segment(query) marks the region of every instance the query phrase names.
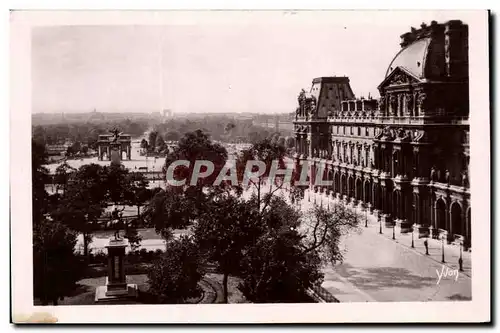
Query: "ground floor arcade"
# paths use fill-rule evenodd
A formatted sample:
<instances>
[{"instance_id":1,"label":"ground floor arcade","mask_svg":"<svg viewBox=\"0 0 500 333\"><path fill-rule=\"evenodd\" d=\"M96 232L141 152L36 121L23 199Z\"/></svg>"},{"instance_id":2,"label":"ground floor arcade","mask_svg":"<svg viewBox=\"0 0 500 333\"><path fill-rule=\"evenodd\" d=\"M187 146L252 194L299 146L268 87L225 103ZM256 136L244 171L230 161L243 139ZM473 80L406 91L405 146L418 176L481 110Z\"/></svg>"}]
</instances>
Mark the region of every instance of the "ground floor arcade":
<instances>
[{"instance_id":1,"label":"ground floor arcade","mask_svg":"<svg viewBox=\"0 0 500 333\"><path fill-rule=\"evenodd\" d=\"M377 213L386 224L397 224L403 232L412 230L413 225L429 229L433 237L445 237L450 241L463 238L465 247L470 247L471 241L471 220L470 191L465 188L431 181L425 178L408 179L403 177L392 178L389 174L379 170L321 159L309 160L309 178L311 187L316 191L324 192L350 203ZM329 181L329 185L316 185L315 179L323 172L322 180Z\"/></svg>"}]
</instances>

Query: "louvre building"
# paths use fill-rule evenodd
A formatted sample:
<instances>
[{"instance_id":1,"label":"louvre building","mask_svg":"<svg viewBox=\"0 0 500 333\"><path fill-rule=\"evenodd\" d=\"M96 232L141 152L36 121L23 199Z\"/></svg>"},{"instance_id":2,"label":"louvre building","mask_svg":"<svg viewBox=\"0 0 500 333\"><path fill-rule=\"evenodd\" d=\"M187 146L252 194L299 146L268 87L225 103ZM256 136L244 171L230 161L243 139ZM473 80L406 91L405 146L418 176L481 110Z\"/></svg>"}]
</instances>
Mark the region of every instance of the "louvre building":
<instances>
[{"instance_id":1,"label":"louvre building","mask_svg":"<svg viewBox=\"0 0 500 333\"><path fill-rule=\"evenodd\" d=\"M348 77L322 77L313 79L310 89L300 91L294 122L296 141L296 162L308 160L310 187L353 204L371 210L388 226L396 226L403 232L410 231L413 224L430 231L434 237L445 236L451 241L460 235L464 238L466 248L471 244L469 153L468 26L460 21L455 20L440 24L434 21L417 29L413 28L401 36L401 49L388 64L385 77L380 78L379 90L380 99L356 99ZM323 174L322 179L332 181L333 186L314 185L319 170Z\"/></svg>"}]
</instances>

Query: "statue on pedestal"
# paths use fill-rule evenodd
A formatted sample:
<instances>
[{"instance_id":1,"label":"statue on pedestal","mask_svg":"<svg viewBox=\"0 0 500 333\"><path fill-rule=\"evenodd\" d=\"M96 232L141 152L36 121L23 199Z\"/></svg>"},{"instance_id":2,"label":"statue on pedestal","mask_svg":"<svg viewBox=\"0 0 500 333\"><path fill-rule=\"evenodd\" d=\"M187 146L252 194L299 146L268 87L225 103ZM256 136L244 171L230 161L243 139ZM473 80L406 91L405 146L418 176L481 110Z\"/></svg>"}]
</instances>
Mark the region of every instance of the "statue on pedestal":
<instances>
[{"instance_id":1,"label":"statue on pedestal","mask_svg":"<svg viewBox=\"0 0 500 333\"><path fill-rule=\"evenodd\" d=\"M128 239L119 238L119 229L123 220L123 209L119 210L115 207L111 214L112 221L117 228L114 234L114 238L111 237L107 246L106 246L108 257L108 273L105 285L97 287L95 297L95 302L98 303L114 303L113 304L132 301L138 296L138 286L135 284L128 284L126 277L124 263L125 263L126 249L129 245Z\"/></svg>"},{"instance_id":2,"label":"statue on pedestal","mask_svg":"<svg viewBox=\"0 0 500 333\"><path fill-rule=\"evenodd\" d=\"M117 128L115 128L109 132L113 134L113 135L111 139L112 142L114 143L118 143L119 138L121 134L120 130Z\"/></svg>"},{"instance_id":3,"label":"statue on pedestal","mask_svg":"<svg viewBox=\"0 0 500 333\"><path fill-rule=\"evenodd\" d=\"M464 187L468 187L469 184L468 179L467 172L463 172L462 175L462 186Z\"/></svg>"},{"instance_id":4,"label":"statue on pedestal","mask_svg":"<svg viewBox=\"0 0 500 333\"><path fill-rule=\"evenodd\" d=\"M438 179L436 170L435 166L432 166L431 170L431 174L430 175L431 181L437 181Z\"/></svg>"}]
</instances>

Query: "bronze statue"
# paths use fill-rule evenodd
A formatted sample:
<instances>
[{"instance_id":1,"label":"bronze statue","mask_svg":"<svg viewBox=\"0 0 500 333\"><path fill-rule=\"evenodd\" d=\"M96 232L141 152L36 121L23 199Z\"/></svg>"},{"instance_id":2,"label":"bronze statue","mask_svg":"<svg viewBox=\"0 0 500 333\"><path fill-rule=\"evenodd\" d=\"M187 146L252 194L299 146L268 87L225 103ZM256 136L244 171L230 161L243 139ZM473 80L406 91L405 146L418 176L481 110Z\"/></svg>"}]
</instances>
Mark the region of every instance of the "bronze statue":
<instances>
[{"instance_id":1,"label":"bronze statue","mask_svg":"<svg viewBox=\"0 0 500 333\"><path fill-rule=\"evenodd\" d=\"M425 107L427 103L427 94L423 92L418 93L417 106L422 112L425 111Z\"/></svg>"},{"instance_id":2,"label":"bronze statue","mask_svg":"<svg viewBox=\"0 0 500 333\"><path fill-rule=\"evenodd\" d=\"M467 187L468 185L468 181L467 172L463 172L462 175L462 185L463 187Z\"/></svg>"},{"instance_id":3,"label":"bronze statue","mask_svg":"<svg viewBox=\"0 0 500 333\"><path fill-rule=\"evenodd\" d=\"M445 181L448 185L450 182L450 173L448 169L445 171Z\"/></svg>"},{"instance_id":4,"label":"bronze statue","mask_svg":"<svg viewBox=\"0 0 500 333\"><path fill-rule=\"evenodd\" d=\"M436 181L437 180L437 176L435 166L432 166L431 171L431 179L432 181Z\"/></svg>"},{"instance_id":5,"label":"bronze statue","mask_svg":"<svg viewBox=\"0 0 500 333\"><path fill-rule=\"evenodd\" d=\"M109 132L113 134L112 141L113 142L118 142L118 140L120 136L121 133L119 129L117 128L115 128Z\"/></svg>"},{"instance_id":6,"label":"bronze statue","mask_svg":"<svg viewBox=\"0 0 500 333\"><path fill-rule=\"evenodd\" d=\"M391 115L395 115L397 112L397 99L395 95L390 95L389 100L389 114Z\"/></svg>"},{"instance_id":7,"label":"bronze statue","mask_svg":"<svg viewBox=\"0 0 500 333\"><path fill-rule=\"evenodd\" d=\"M385 111L385 96L381 96L378 102L378 106L380 111Z\"/></svg>"},{"instance_id":8,"label":"bronze statue","mask_svg":"<svg viewBox=\"0 0 500 333\"><path fill-rule=\"evenodd\" d=\"M115 230L114 236L116 240L120 239L119 234L120 227L123 223L123 212L125 208L124 206L120 211L116 206L113 211L111 213L111 223L114 224Z\"/></svg>"},{"instance_id":9,"label":"bronze statue","mask_svg":"<svg viewBox=\"0 0 500 333\"><path fill-rule=\"evenodd\" d=\"M406 110L408 114L412 115L413 107L413 95L411 94L406 94L405 98L406 100Z\"/></svg>"}]
</instances>

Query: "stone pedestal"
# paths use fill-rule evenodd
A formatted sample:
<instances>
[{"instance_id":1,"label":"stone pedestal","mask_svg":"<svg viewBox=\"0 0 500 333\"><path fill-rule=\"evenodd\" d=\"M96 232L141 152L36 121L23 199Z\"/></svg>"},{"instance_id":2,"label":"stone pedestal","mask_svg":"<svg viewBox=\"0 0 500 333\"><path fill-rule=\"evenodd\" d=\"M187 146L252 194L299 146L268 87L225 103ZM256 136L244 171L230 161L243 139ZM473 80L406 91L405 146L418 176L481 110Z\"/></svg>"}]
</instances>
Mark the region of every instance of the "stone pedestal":
<instances>
[{"instance_id":1,"label":"stone pedestal","mask_svg":"<svg viewBox=\"0 0 500 333\"><path fill-rule=\"evenodd\" d=\"M138 296L138 289L136 284L127 284L124 268L124 262L125 250L128 245L127 239L117 239L113 238L109 240L109 245L106 247L108 251L108 275L106 279L106 285L97 287L96 291L95 302L99 303L127 301L132 300Z\"/></svg>"}]
</instances>

